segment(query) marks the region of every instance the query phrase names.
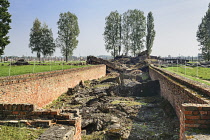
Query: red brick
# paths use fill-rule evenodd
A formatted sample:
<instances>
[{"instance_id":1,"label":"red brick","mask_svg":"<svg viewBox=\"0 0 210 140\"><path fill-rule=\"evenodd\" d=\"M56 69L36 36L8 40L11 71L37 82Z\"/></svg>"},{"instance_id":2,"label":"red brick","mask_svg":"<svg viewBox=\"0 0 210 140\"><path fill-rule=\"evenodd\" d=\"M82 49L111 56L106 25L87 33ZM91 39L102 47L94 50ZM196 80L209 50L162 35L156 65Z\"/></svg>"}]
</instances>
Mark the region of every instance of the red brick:
<instances>
[{"instance_id":1,"label":"red brick","mask_svg":"<svg viewBox=\"0 0 210 140\"><path fill-rule=\"evenodd\" d=\"M201 128L210 128L210 126L204 124L202 125L198 126Z\"/></svg>"},{"instance_id":2,"label":"red brick","mask_svg":"<svg viewBox=\"0 0 210 140\"><path fill-rule=\"evenodd\" d=\"M42 115L42 112L38 111L39 112L34 112L33 111L34 115Z\"/></svg>"},{"instance_id":3,"label":"red brick","mask_svg":"<svg viewBox=\"0 0 210 140\"><path fill-rule=\"evenodd\" d=\"M210 116L206 116L202 115L201 118L201 119L210 120Z\"/></svg>"},{"instance_id":4,"label":"red brick","mask_svg":"<svg viewBox=\"0 0 210 140\"><path fill-rule=\"evenodd\" d=\"M13 105L12 104L8 104L7 107L8 110L13 110Z\"/></svg>"},{"instance_id":5,"label":"red brick","mask_svg":"<svg viewBox=\"0 0 210 140\"><path fill-rule=\"evenodd\" d=\"M200 114L203 115L207 115L208 113L208 111L200 111Z\"/></svg>"},{"instance_id":6,"label":"red brick","mask_svg":"<svg viewBox=\"0 0 210 140\"><path fill-rule=\"evenodd\" d=\"M53 115L58 115L58 111L51 111L50 114Z\"/></svg>"},{"instance_id":7,"label":"red brick","mask_svg":"<svg viewBox=\"0 0 210 140\"><path fill-rule=\"evenodd\" d=\"M22 115L26 115L26 112L21 111L20 114Z\"/></svg>"},{"instance_id":8,"label":"red brick","mask_svg":"<svg viewBox=\"0 0 210 140\"><path fill-rule=\"evenodd\" d=\"M29 105L25 105L25 111L29 111Z\"/></svg>"},{"instance_id":9,"label":"red brick","mask_svg":"<svg viewBox=\"0 0 210 140\"><path fill-rule=\"evenodd\" d=\"M9 85L9 82L8 83L7 85L3 84L5 89L8 90L5 92L9 94L6 94L1 96L1 100L6 102L10 95L11 99L9 103L13 104L17 102L34 104L39 108L40 108L51 102L56 99L69 88L71 87L72 88L78 84L80 80L84 81L90 79L96 79L106 75L106 66L104 65L96 65L98 66L94 66L73 70L60 71L52 72L45 72L37 74L33 74L21 76L13 76L5 81L11 81L9 80L14 79L14 81L19 81L19 83ZM32 111L32 108L29 109L26 104L21 106L21 110L24 111ZM25 90L27 86L28 87L32 87L32 86L35 88L30 88L29 90ZM73 77L80 74L79 78L82 78L78 80L78 77ZM24 83L23 84L24 81L28 81ZM55 88L51 87L56 87L56 90Z\"/></svg>"},{"instance_id":10,"label":"red brick","mask_svg":"<svg viewBox=\"0 0 210 140\"><path fill-rule=\"evenodd\" d=\"M197 120L197 123L200 124L206 124L207 122L207 120Z\"/></svg>"},{"instance_id":11,"label":"red brick","mask_svg":"<svg viewBox=\"0 0 210 140\"><path fill-rule=\"evenodd\" d=\"M203 107L203 110L206 111L210 111L210 107Z\"/></svg>"},{"instance_id":12,"label":"red brick","mask_svg":"<svg viewBox=\"0 0 210 140\"><path fill-rule=\"evenodd\" d=\"M25 108L25 105L23 103L21 106L21 110L23 111L27 110Z\"/></svg>"},{"instance_id":13,"label":"red brick","mask_svg":"<svg viewBox=\"0 0 210 140\"><path fill-rule=\"evenodd\" d=\"M50 111L42 111L42 115L50 115Z\"/></svg>"},{"instance_id":14,"label":"red brick","mask_svg":"<svg viewBox=\"0 0 210 140\"><path fill-rule=\"evenodd\" d=\"M196 120L185 120L185 123L188 124L194 124L198 121Z\"/></svg>"},{"instance_id":15,"label":"red brick","mask_svg":"<svg viewBox=\"0 0 210 140\"><path fill-rule=\"evenodd\" d=\"M200 116L185 116L186 119L192 120L196 119L200 119Z\"/></svg>"},{"instance_id":16,"label":"red brick","mask_svg":"<svg viewBox=\"0 0 210 140\"><path fill-rule=\"evenodd\" d=\"M191 127L195 128L200 126L200 124L186 124L185 127Z\"/></svg>"},{"instance_id":17,"label":"red brick","mask_svg":"<svg viewBox=\"0 0 210 140\"><path fill-rule=\"evenodd\" d=\"M201 113L198 111L193 111L192 113L193 115L197 115Z\"/></svg>"},{"instance_id":18,"label":"red brick","mask_svg":"<svg viewBox=\"0 0 210 140\"><path fill-rule=\"evenodd\" d=\"M20 113L17 111L13 111L12 114L14 115L18 115Z\"/></svg>"},{"instance_id":19,"label":"red brick","mask_svg":"<svg viewBox=\"0 0 210 140\"><path fill-rule=\"evenodd\" d=\"M21 104L18 104L17 106L17 110L20 111L21 111Z\"/></svg>"},{"instance_id":20,"label":"red brick","mask_svg":"<svg viewBox=\"0 0 210 140\"><path fill-rule=\"evenodd\" d=\"M192 111L184 111L184 114L189 115L193 114L192 113Z\"/></svg>"}]
</instances>

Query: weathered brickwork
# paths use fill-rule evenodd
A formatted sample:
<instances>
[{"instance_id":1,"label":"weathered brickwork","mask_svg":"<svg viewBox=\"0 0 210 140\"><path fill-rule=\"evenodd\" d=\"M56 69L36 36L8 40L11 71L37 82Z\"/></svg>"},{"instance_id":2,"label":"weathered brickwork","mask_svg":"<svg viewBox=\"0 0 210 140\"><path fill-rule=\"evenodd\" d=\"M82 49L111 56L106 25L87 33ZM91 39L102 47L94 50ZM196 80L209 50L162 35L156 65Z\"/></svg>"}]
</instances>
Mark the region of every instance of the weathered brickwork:
<instances>
[{"instance_id":1,"label":"weathered brickwork","mask_svg":"<svg viewBox=\"0 0 210 140\"><path fill-rule=\"evenodd\" d=\"M64 70L54 71L50 72L46 72L34 74L29 74L25 75L15 76L0 78L0 103L15 103L20 104L24 103L33 104L37 107L35 108L40 108L48 104L59 97L62 93L64 93L69 89L67 88L71 88L75 86L81 81L96 79L106 75L106 66L104 65L96 65L98 66L93 66L81 68Z\"/></svg>"},{"instance_id":2,"label":"weathered brickwork","mask_svg":"<svg viewBox=\"0 0 210 140\"><path fill-rule=\"evenodd\" d=\"M179 117L180 123L180 139L184 139L184 133L187 129L194 128L210 128L210 110L209 112L210 100L209 101L208 97L210 94L210 90L209 88L198 83L175 74L153 66L150 66L149 71L150 76L152 80L159 80L160 86L160 93L164 98L168 100L175 110L178 117Z\"/></svg>"},{"instance_id":3,"label":"weathered brickwork","mask_svg":"<svg viewBox=\"0 0 210 140\"><path fill-rule=\"evenodd\" d=\"M197 128L210 128L210 104L196 104L184 103L186 104L182 104L182 111L184 114L185 128L186 130L190 128L196 127Z\"/></svg>"},{"instance_id":4,"label":"weathered brickwork","mask_svg":"<svg viewBox=\"0 0 210 140\"><path fill-rule=\"evenodd\" d=\"M76 127L75 128L74 133L73 140L81 140L81 117L79 114L79 110L59 110L61 109L55 110L35 110L35 108L33 104L0 104L0 125L2 124L15 123L19 124L19 123L35 127L49 127L56 124L62 124L72 126Z\"/></svg>"}]
</instances>

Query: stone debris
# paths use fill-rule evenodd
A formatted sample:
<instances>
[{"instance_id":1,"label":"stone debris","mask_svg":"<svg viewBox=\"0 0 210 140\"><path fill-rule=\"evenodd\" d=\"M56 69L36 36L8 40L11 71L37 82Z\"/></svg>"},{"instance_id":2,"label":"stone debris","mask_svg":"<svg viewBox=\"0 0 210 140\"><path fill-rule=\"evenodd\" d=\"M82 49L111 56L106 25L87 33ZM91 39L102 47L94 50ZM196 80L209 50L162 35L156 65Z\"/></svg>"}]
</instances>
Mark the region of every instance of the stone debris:
<instances>
[{"instance_id":1,"label":"stone debris","mask_svg":"<svg viewBox=\"0 0 210 140\"><path fill-rule=\"evenodd\" d=\"M55 125L57 126L53 126L46 130L37 140L74 140L71 138L73 138L75 131L75 127L71 126L64 126L66 125L59 126Z\"/></svg>"},{"instance_id":2,"label":"stone debris","mask_svg":"<svg viewBox=\"0 0 210 140\"><path fill-rule=\"evenodd\" d=\"M87 81L83 82L74 88L68 89L70 90L59 99L62 101L62 109L79 109L82 120L82 125L81 123L82 130L85 130L85 134L82 139L86 140L87 139L96 140L98 136L102 136L104 140L113 140L126 139L130 140L153 139L163 139L178 140L179 131L179 123L177 117L171 112L164 112L164 107L170 106L169 102L163 105L162 104L165 100L159 97L159 85L158 81L151 81L148 75L148 65L146 60L138 57L134 58L130 57L119 57L114 60L108 61L90 56L88 59L87 63L92 64L105 64L107 67L107 76L97 80ZM51 105L51 109L57 105ZM166 114L173 114L170 117ZM169 110L173 112L173 109Z\"/></svg>"}]
</instances>

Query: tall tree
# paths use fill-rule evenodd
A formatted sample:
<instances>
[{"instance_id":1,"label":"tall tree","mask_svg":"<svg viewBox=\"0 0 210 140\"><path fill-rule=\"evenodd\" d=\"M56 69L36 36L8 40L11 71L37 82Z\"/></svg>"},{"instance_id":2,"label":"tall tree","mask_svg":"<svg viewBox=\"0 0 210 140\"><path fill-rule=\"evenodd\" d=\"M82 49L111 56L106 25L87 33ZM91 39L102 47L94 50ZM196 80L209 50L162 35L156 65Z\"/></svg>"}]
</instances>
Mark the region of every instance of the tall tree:
<instances>
[{"instance_id":1,"label":"tall tree","mask_svg":"<svg viewBox=\"0 0 210 140\"><path fill-rule=\"evenodd\" d=\"M202 55L204 59L209 61L210 59L210 5L209 3L208 9L205 16L202 19L202 21L200 25L198 26L197 37L198 42L200 42L200 49L202 53Z\"/></svg>"},{"instance_id":2,"label":"tall tree","mask_svg":"<svg viewBox=\"0 0 210 140\"><path fill-rule=\"evenodd\" d=\"M152 49L153 43L155 36L156 33L154 29L154 20L152 12L149 12L147 18L147 28L146 43L147 55L149 59L149 55L150 56Z\"/></svg>"},{"instance_id":3,"label":"tall tree","mask_svg":"<svg viewBox=\"0 0 210 140\"><path fill-rule=\"evenodd\" d=\"M36 18L34 22L33 23L33 27L31 29L30 35L30 39L29 48L31 48L33 54L33 52L36 52L37 54L38 59L39 57L39 61L40 61L42 49L41 46L41 37L42 35L41 22Z\"/></svg>"},{"instance_id":4,"label":"tall tree","mask_svg":"<svg viewBox=\"0 0 210 140\"><path fill-rule=\"evenodd\" d=\"M61 48L62 55L66 57L66 63L68 60L68 56L71 56L73 54L73 50L77 47L78 43L78 42L77 38L80 32L79 29L78 23L78 19L76 15L69 12L65 13L61 13L60 15L60 18L58 22L57 21L58 27L58 38L56 40L57 46Z\"/></svg>"},{"instance_id":5,"label":"tall tree","mask_svg":"<svg viewBox=\"0 0 210 140\"><path fill-rule=\"evenodd\" d=\"M54 42L52 30L48 28L49 27L45 24L44 24L41 29L42 34L41 37L41 51L44 57L49 56L47 55L51 56L55 51L56 46Z\"/></svg>"},{"instance_id":6,"label":"tall tree","mask_svg":"<svg viewBox=\"0 0 210 140\"><path fill-rule=\"evenodd\" d=\"M121 47L121 15L116 11L112 12L104 19L106 20L105 25L105 30L103 36L104 34L105 46L105 47L108 52L111 51L112 56L115 57L118 55L120 55Z\"/></svg>"},{"instance_id":7,"label":"tall tree","mask_svg":"<svg viewBox=\"0 0 210 140\"><path fill-rule=\"evenodd\" d=\"M129 17L129 13L128 12L124 12L126 13L123 13L122 26L122 43L124 47L124 52L126 56L128 55L130 50L131 50L131 40L130 36L131 32L131 26L128 25L131 25L132 21Z\"/></svg>"},{"instance_id":8,"label":"tall tree","mask_svg":"<svg viewBox=\"0 0 210 140\"><path fill-rule=\"evenodd\" d=\"M135 56L142 51L143 47L144 40L146 27L146 21L144 15L145 14L141 11L136 9L132 10L129 10L123 14L123 37L124 35L123 40L124 40L123 43L125 47L126 53L128 53L128 50L131 50L131 54L132 52L133 56Z\"/></svg>"},{"instance_id":9,"label":"tall tree","mask_svg":"<svg viewBox=\"0 0 210 140\"><path fill-rule=\"evenodd\" d=\"M49 55L50 56L54 53L55 49L56 46L54 42L52 30L48 28L47 24L43 23L45 24L41 25L41 22L36 18L31 29L30 36L30 41L29 46L31 49L33 54L33 52L36 52L38 57L40 62L41 57L41 53L45 57Z\"/></svg>"},{"instance_id":10,"label":"tall tree","mask_svg":"<svg viewBox=\"0 0 210 140\"><path fill-rule=\"evenodd\" d=\"M7 0L1 0L0 3L0 56L4 54L4 52L5 46L9 44L10 43L9 38L9 36L7 36L8 33L11 28L9 24L11 23L11 16L9 12L8 13L8 8L10 5L9 1Z\"/></svg>"}]
</instances>

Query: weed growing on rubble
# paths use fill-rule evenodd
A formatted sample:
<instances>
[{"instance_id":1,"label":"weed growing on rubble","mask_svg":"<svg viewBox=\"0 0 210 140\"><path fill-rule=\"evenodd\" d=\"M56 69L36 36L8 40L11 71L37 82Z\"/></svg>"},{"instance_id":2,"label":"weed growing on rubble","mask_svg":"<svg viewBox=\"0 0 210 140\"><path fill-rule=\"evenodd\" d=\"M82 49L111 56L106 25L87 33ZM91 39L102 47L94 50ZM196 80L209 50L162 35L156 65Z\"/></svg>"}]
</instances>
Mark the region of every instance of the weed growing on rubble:
<instances>
[{"instance_id":1,"label":"weed growing on rubble","mask_svg":"<svg viewBox=\"0 0 210 140\"><path fill-rule=\"evenodd\" d=\"M142 103L134 101L125 101L117 100L113 100L115 101L111 102L111 104L120 104L121 103L126 105L127 106L141 105L145 105L145 103Z\"/></svg>"}]
</instances>

